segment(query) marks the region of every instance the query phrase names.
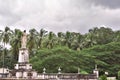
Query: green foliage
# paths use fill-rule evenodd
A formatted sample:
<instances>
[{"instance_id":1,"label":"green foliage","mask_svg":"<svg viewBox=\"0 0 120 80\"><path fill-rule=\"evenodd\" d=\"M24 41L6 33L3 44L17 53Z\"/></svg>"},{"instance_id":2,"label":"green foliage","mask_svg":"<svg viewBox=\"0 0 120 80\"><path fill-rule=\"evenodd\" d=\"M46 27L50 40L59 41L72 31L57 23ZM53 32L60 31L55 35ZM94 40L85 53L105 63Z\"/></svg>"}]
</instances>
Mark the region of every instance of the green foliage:
<instances>
[{"instance_id":1,"label":"green foliage","mask_svg":"<svg viewBox=\"0 0 120 80\"><path fill-rule=\"evenodd\" d=\"M116 74L117 76L117 73L120 68L119 64L120 62L119 60L120 56L120 43L118 42L114 42L107 44L103 45L99 45L91 47L92 48L85 49L82 51L80 52L88 54L95 57L96 61L95 59L95 63L98 65L100 72L101 73L102 73L107 70L108 72L109 70L109 75L115 76Z\"/></svg>"},{"instance_id":2,"label":"green foliage","mask_svg":"<svg viewBox=\"0 0 120 80\"><path fill-rule=\"evenodd\" d=\"M120 80L120 71L118 71L118 80Z\"/></svg>"},{"instance_id":3,"label":"green foliage","mask_svg":"<svg viewBox=\"0 0 120 80\"><path fill-rule=\"evenodd\" d=\"M69 49L66 47L58 47L50 50L48 49L40 50L38 51L32 59L31 57L31 63L32 63L34 68L38 70L40 72L42 72L42 69L45 67L47 70L47 72L57 72L57 70L60 66L62 70L62 72L77 73L77 70L79 67L88 72L90 72L90 69L91 71L93 67L92 65L94 65L94 61L93 57L92 57L88 55L81 54L80 52L74 51L70 49ZM90 67L85 66L87 65L91 65ZM39 65L38 67L35 65Z\"/></svg>"},{"instance_id":4,"label":"green foliage","mask_svg":"<svg viewBox=\"0 0 120 80\"><path fill-rule=\"evenodd\" d=\"M115 76L120 68L120 64L119 66L120 61L119 60L120 56L119 52L120 54L120 43L118 42L113 42L108 44L102 45L97 45L90 48L85 49L80 51L76 51L72 50L67 47L57 47L50 50L45 48L43 49L38 50L36 54L31 58L31 63L32 63L34 68L40 72L42 72L42 69L45 67L47 70L47 72L57 72L57 70L60 66L62 70L62 72L73 72L73 73L77 72L77 69L80 68L84 71L86 71L88 73L92 72L93 69L95 64L99 65L98 66L99 72L100 70L100 75L101 75L105 72L103 71L108 71L109 73L109 75Z\"/></svg>"},{"instance_id":5,"label":"green foliage","mask_svg":"<svg viewBox=\"0 0 120 80\"><path fill-rule=\"evenodd\" d=\"M81 70L80 73L81 74L88 74L85 70Z\"/></svg>"},{"instance_id":6,"label":"green foliage","mask_svg":"<svg viewBox=\"0 0 120 80\"><path fill-rule=\"evenodd\" d=\"M94 28L89 30L89 32L85 34L75 33L77 32L72 32L68 31L64 33L62 32L58 32L57 35L53 32L49 32L43 29L39 30L34 29L30 29L28 35L28 39L27 48L29 49L30 55L31 60L30 60L33 65L34 69L35 69L40 72L43 72L42 68L43 70L44 66L47 70L47 72L58 72L57 68L61 67L63 73L66 72L73 73L77 73L77 69L80 68L82 71L82 73L91 73L93 69L95 64L97 64L100 72L100 75L103 75L104 71L108 71L109 73L109 75L116 76L117 76L117 72L119 71L120 67L119 62L120 64L120 59L119 61L120 55L120 31L113 31L113 30L109 28L99 27L101 28L96 27ZM15 29L13 32L9 27L5 27L4 31L2 30L0 30L0 41L2 44L1 46L8 44L10 44L11 48L8 50L7 48L5 53L4 51L6 49L4 49L0 48L0 67L4 66L3 65L3 61L5 61L5 67L12 68L12 70L14 66L13 64L17 63L18 56L20 45L21 47L21 41L22 31L18 29ZM4 56L3 51L5 54Z\"/></svg>"},{"instance_id":7,"label":"green foliage","mask_svg":"<svg viewBox=\"0 0 120 80\"><path fill-rule=\"evenodd\" d=\"M101 77L100 75L100 80L107 80L107 76L106 75L102 75Z\"/></svg>"}]
</instances>

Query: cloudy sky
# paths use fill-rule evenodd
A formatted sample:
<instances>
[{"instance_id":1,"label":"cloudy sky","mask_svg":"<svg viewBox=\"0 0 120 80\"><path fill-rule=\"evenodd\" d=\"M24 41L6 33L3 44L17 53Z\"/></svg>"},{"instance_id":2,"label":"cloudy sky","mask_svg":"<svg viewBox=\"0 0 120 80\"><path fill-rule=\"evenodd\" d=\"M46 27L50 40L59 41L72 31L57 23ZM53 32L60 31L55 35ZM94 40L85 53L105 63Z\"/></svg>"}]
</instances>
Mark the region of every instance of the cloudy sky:
<instances>
[{"instance_id":1,"label":"cloudy sky","mask_svg":"<svg viewBox=\"0 0 120 80\"><path fill-rule=\"evenodd\" d=\"M18 28L23 30L26 29L34 28L38 30L42 28L46 29L45 30L57 32L61 31L64 32L70 30L68 31L73 31L82 33L86 33L88 30L89 29L95 27L106 26L111 28L115 30L119 30L120 28L120 4L120 0L0 0L0 29L4 29L5 26L9 26L11 29Z\"/></svg>"}]
</instances>

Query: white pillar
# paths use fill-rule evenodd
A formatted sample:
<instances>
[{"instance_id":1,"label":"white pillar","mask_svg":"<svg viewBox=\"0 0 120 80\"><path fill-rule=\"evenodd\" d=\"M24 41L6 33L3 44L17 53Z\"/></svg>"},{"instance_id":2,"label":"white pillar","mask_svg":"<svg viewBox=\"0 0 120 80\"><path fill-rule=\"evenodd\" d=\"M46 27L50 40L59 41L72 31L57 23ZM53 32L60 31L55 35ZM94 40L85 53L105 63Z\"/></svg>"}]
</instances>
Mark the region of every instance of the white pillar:
<instances>
[{"instance_id":1,"label":"white pillar","mask_svg":"<svg viewBox=\"0 0 120 80\"><path fill-rule=\"evenodd\" d=\"M36 71L32 72L33 76L32 74L32 78L37 78L37 72Z\"/></svg>"},{"instance_id":2,"label":"white pillar","mask_svg":"<svg viewBox=\"0 0 120 80\"><path fill-rule=\"evenodd\" d=\"M97 78L99 77L99 71L98 70L94 70L93 73L96 74Z\"/></svg>"},{"instance_id":3,"label":"white pillar","mask_svg":"<svg viewBox=\"0 0 120 80\"><path fill-rule=\"evenodd\" d=\"M19 69L19 65L17 63L15 66L15 69Z\"/></svg>"},{"instance_id":4,"label":"white pillar","mask_svg":"<svg viewBox=\"0 0 120 80\"><path fill-rule=\"evenodd\" d=\"M99 78L99 72L97 68L97 65L95 65L95 69L93 71L94 74L96 74L96 77Z\"/></svg>"}]
</instances>

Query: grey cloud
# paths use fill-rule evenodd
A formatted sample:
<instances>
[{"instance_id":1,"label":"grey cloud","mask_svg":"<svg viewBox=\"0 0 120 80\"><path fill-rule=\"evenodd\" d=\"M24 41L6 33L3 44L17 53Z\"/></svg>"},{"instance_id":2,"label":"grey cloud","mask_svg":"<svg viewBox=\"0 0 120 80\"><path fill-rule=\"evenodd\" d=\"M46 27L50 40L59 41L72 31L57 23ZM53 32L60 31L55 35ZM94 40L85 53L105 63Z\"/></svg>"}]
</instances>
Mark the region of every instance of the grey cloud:
<instances>
[{"instance_id":1,"label":"grey cloud","mask_svg":"<svg viewBox=\"0 0 120 80\"><path fill-rule=\"evenodd\" d=\"M92 2L97 6L102 6L113 9L120 8L120 0L89 0Z\"/></svg>"},{"instance_id":2,"label":"grey cloud","mask_svg":"<svg viewBox=\"0 0 120 80\"><path fill-rule=\"evenodd\" d=\"M0 26L6 26L6 25L10 26L15 26L15 28L28 29L32 28L36 28L38 30L42 28L46 29L47 30L57 32L62 31L64 32L68 30L70 31L74 31L83 33L87 32L90 28L98 26L105 25L114 29L120 29L119 27L120 25L119 20L120 22L120 15L119 17L120 11L120 9L116 6L112 5L110 1L108 3L106 2L107 0L98 0L0 0ZM114 0L115 1L114 4L117 4L118 2ZM110 7L112 8L107 8ZM116 8L118 9L113 9ZM12 28L14 27L10 27ZM106 8L103 8L104 7Z\"/></svg>"}]
</instances>

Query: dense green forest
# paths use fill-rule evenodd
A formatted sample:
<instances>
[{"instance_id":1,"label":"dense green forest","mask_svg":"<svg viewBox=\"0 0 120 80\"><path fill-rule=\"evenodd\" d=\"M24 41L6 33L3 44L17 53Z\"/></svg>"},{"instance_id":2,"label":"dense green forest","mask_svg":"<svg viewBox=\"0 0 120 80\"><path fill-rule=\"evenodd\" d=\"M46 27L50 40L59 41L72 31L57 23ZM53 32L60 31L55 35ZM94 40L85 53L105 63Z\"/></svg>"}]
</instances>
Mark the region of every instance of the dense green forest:
<instances>
[{"instance_id":1,"label":"dense green forest","mask_svg":"<svg viewBox=\"0 0 120 80\"><path fill-rule=\"evenodd\" d=\"M56 73L58 68L61 67L63 73L77 73L77 69L80 68L80 72L83 73L87 74L88 73L92 73L92 71L94 68L95 64L97 64L100 72L100 74L104 74L105 70L106 71L110 74L108 75L116 76L118 71L120 70L120 60L119 62L120 54L120 31L113 31L112 29L103 27L97 28L99 27L96 27L92 29L89 29L88 33L83 34L75 32L71 32L67 31L65 33L61 32L55 33L51 31L49 32L43 29L38 30L34 29L30 29L28 35L27 47L30 53L30 61L33 65L34 69L35 69L39 72L43 72L43 68L47 68L46 72ZM0 30L0 67L9 67L7 68L13 69L15 63L17 63L19 49L21 46L21 41L22 31L19 29L12 30L8 27L4 27L6 28L4 30ZM11 47L10 49L6 49L7 45L10 45Z\"/></svg>"}]
</instances>

